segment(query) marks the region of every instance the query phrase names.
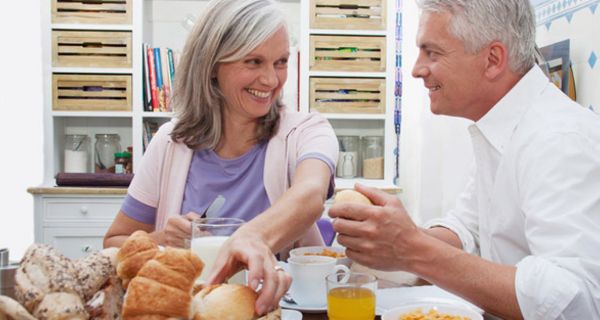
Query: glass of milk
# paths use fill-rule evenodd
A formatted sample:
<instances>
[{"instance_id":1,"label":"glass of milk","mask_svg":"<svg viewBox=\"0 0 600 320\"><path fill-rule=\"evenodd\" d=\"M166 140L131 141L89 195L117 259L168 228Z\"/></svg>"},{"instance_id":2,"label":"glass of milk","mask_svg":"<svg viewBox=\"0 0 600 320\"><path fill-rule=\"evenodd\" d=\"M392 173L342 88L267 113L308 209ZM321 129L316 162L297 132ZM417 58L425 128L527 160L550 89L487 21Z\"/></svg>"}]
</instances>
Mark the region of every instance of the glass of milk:
<instances>
[{"instance_id":1,"label":"glass of milk","mask_svg":"<svg viewBox=\"0 0 600 320\"><path fill-rule=\"evenodd\" d=\"M192 234L191 249L205 264L203 271L197 281L199 283L205 282L210 272L223 244L245 221L237 218L220 218L212 217L210 218L199 218L192 221ZM245 284L245 273L242 271L230 278L229 283L234 283Z\"/></svg>"}]
</instances>

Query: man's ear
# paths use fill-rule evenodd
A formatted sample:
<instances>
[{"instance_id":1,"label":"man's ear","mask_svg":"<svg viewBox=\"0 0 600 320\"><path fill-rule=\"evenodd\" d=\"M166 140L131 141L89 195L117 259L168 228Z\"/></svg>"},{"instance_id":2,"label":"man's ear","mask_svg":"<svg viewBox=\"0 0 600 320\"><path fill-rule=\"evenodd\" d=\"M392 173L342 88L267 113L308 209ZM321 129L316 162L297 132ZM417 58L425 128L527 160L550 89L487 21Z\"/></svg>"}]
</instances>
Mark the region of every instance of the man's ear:
<instances>
[{"instance_id":1,"label":"man's ear","mask_svg":"<svg viewBox=\"0 0 600 320\"><path fill-rule=\"evenodd\" d=\"M491 80L493 80L504 73L508 68L508 50L506 46L502 43L498 41L494 41L488 45L487 50L487 62L486 66L485 75Z\"/></svg>"}]
</instances>

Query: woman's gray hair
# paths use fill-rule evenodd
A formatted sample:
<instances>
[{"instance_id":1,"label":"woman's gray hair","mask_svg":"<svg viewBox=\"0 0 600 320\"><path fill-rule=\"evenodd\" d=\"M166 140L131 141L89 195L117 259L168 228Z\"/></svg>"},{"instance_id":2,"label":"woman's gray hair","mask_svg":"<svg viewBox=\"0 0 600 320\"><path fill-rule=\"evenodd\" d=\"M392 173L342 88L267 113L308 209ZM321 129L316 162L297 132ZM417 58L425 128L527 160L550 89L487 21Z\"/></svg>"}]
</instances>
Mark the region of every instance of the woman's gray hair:
<instances>
[{"instance_id":1,"label":"woman's gray hair","mask_svg":"<svg viewBox=\"0 0 600 320\"><path fill-rule=\"evenodd\" d=\"M215 148L221 139L223 127L223 108L225 99L219 87L215 77L219 63L230 62L240 60L260 45L282 27L287 28L282 11L274 0L212 0L208 4L189 35L176 70L172 103L177 121L171 135L174 140L185 143L190 149ZM279 120L279 113L283 105L279 97L272 106L268 114L261 118L255 138L258 142L267 141L275 133Z\"/></svg>"},{"instance_id":2,"label":"woman's gray hair","mask_svg":"<svg viewBox=\"0 0 600 320\"><path fill-rule=\"evenodd\" d=\"M522 74L526 73L534 64L535 58L535 20L533 10L529 0L417 0L419 7L425 12L430 12L434 13L447 12L451 14L450 33L465 43L465 49L471 53L477 52L487 45L494 41L500 41L507 46L509 53L509 67L515 72Z\"/></svg>"}]
</instances>

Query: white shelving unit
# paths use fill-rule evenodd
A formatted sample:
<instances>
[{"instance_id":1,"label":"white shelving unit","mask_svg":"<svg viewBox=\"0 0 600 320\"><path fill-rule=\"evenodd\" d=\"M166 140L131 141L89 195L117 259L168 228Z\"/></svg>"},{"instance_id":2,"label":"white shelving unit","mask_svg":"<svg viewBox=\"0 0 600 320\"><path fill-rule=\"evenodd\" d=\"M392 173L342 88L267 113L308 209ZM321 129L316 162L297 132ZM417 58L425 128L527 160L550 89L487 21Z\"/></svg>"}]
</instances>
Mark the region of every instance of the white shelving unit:
<instances>
[{"instance_id":1,"label":"white shelving unit","mask_svg":"<svg viewBox=\"0 0 600 320\"><path fill-rule=\"evenodd\" d=\"M384 0L378 1L349 0L342 3L338 12L332 12L332 7L338 6L339 2L328 0L301 0L300 46L301 50L300 61L300 84L299 103L301 111L311 111L315 105L310 96L312 78L325 78L344 79L348 78L369 79L382 79L385 83L384 111L379 113L344 112L340 113L321 113L332 122L336 135L341 136L349 135L356 136L384 136L384 179L366 179L359 177L351 179L336 178L336 187L340 189L352 188L355 182L395 192L400 191L393 181L395 173L395 160L394 150L396 146L394 127L395 44L395 34L396 12L395 1ZM378 38L385 38L385 65L383 70L342 71L336 70L327 70L311 67L314 48L311 48L311 36L340 36L359 37L369 39ZM343 18L355 15L372 14L381 9L382 24L374 26L373 19L367 18L364 24L361 19ZM328 6L323 11L327 21L316 22L317 13L316 4ZM347 9L353 5L357 7L353 9ZM339 22L335 22L335 18L341 18Z\"/></svg>"}]
</instances>

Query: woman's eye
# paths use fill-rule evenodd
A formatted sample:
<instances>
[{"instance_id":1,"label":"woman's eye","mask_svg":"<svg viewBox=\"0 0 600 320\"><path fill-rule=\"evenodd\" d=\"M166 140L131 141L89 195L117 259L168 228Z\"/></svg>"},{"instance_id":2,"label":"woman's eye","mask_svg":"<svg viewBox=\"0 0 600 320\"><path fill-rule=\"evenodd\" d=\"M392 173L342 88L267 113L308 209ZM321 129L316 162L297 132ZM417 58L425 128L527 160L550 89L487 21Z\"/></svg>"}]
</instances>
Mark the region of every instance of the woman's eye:
<instances>
[{"instance_id":1,"label":"woman's eye","mask_svg":"<svg viewBox=\"0 0 600 320\"><path fill-rule=\"evenodd\" d=\"M250 59L245 62L252 65L256 65L260 64L260 60L258 59Z\"/></svg>"},{"instance_id":2,"label":"woman's eye","mask_svg":"<svg viewBox=\"0 0 600 320\"><path fill-rule=\"evenodd\" d=\"M286 66L288 62L288 61L287 57L286 59L282 59L277 61L276 64L277 65L282 66Z\"/></svg>"}]
</instances>

